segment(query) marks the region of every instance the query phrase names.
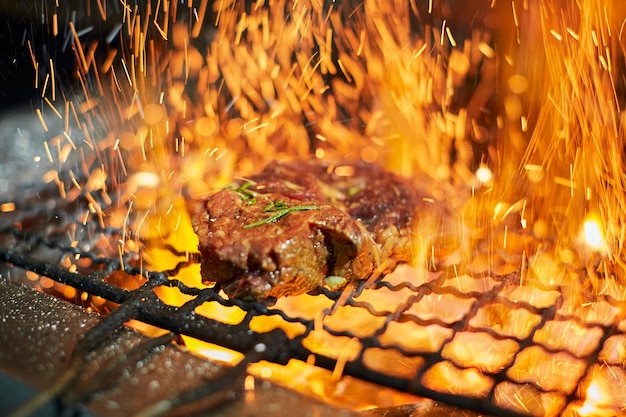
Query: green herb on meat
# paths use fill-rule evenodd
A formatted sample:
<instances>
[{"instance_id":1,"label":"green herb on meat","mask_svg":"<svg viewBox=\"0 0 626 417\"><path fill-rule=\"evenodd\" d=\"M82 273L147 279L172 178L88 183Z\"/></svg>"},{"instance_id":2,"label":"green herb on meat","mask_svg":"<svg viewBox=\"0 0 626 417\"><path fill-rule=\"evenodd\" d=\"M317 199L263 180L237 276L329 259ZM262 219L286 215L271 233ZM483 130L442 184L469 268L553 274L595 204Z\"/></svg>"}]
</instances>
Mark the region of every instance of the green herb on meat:
<instances>
[{"instance_id":1,"label":"green herb on meat","mask_svg":"<svg viewBox=\"0 0 626 417\"><path fill-rule=\"evenodd\" d=\"M351 197L355 195L359 192L361 191L362 187L358 186L354 186L348 189L348 195Z\"/></svg>"},{"instance_id":2,"label":"green herb on meat","mask_svg":"<svg viewBox=\"0 0 626 417\"><path fill-rule=\"evenodd\" d=\"M273 212L281 210L287 209L288 207L284 202L279 200L280 201L269 202L271 203L267 204L263 210L263 212Z\"/></svg>"},{"instance_id":3,"label":"green herb on meat","mask_svg":"<svg viewBox=\"0 0 626 417\"><path fill-rule=\"evenodd\" d=\"M272 223L285 216L289 213L294 211L298 211L315 210L320 208L314 205L307 205L299 206L287 207L285 203L281 201L276 201L268 204L263 210L263 212L270 212L275 213L270 216L266 218L249 224L244 226L244 229L246 229L258 226L264 224Z\"/></svg>"},{"instance_id":4,"label":"green herb on meat","mask_svg":"<svg viewBox=\"0 0 626 417\"><path fill-rule=\"evenodd\" d=\"M255 184L249 181L238 187L236 189L234 184L226 188L238 194L248 205L256 204L256 197L257 193L248 189Z\"/></svg>"}]
</instances>

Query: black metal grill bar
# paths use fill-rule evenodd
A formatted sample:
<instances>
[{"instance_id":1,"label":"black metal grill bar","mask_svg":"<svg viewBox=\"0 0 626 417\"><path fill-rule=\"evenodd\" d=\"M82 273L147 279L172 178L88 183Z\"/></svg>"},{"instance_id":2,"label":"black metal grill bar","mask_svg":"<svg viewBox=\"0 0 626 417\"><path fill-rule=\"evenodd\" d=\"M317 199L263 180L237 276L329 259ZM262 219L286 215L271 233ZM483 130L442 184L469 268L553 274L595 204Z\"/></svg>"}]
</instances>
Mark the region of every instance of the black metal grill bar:
<instances>
[{"instance_id":1,"label":"black metal grill bar","mask_svg":"<svg viewBox=\"0 0 626 417\"><path fill-rule=\"evenodd\" d=\"M258 343L267 347L259 358L282 364L291 358L304 360L314 354L316 365L331 370L337 366L337 361L310 351L297 340L290 340L283 331L278 329L268 333L261 334L250 331L245 321L239 325L230 325L196 315L192 310L202 303L221 298L211 289L199 290L186 287L176 280L169 280L165 273L149 273L150 278L142 288L131 292L102 281L102 273L85 276L70 272L58 266L26 257L12 250L0 249L0 259L17 267L23 268L122 305L106 318L95 332L90 332L95 343L130 319L137 319L158 327L220 345L241 352L250 352ZM466 408L504 416L519 416L524 415L494 405L484 399L467 398L438 392L422 386L418 381L425 370L442 359L439 354L424 352L420 355L426 359L426 366L413 381L393 377L364 368L359 360L346 363L344 373L386 386ZM198 296L179 309L162 303L154 293L153 288L158 285L183 286L182 291ZM226 304L235 304L256 314L280 314L283 318L290 319L283 312L268 309L263 304L221 300ZM549 315L541 311L543 319L530 334L542 327L548 319L554 318L554 308ZM373 338L366 338L362 340L365 347L382 346ZM496 382L507 380L506 369L499 373L491 375ZM465 319L453 325L455 332L462 328L473 314L469 314ZM531 344L532 336L520 341L520 351ZM332 335L349 335L349 332L339 332L326 328ZM444 324L438 320L431 320L421 324ZM395 347L407 356L416 355L405 351L400 347ZM605 331L602 343L613 333ZM308 328L312 328L312 323L300 319ZM574 400L576 396L572 393L567 396L568 400ZM593 357L598 355L603 343L600 344ZM593 365L593 359L588 359L589 366ZM130 267L127 273L137 272ZM348 302L349 305L358 306L358 303ZM453 339L454 333L443 345ZM489 332L496 337L502 337L493 332ZM492 388L489 399L494 397ZM475 311L480 306L477 301ZM531 310L537 309L527 306Z\"/></svg>"},{"instance_id":2,"label":"black metal grill bar","mask_svg":"<svg viewBox=\"0 0 626 417\"><path fill-rule=\"evenodd\" d=\"M407 281L391 283L383 277L368 287L362 281L348 295L320 288L317 296L332 300L331 307L322 314L328 316L343 308L352 308L382 322L368 334L356 336L350 328L339 328L285 312L266 302L246 302L221 298L218 285L212 288L195 288L178 279L177 275L185 268L199 262L198 254L185 253L166 243L141 240L143 246L157 247L183 259L168 270L155 271L145 268L139 260L142 253L127 252L120 258L115 245L123 235L120 229L100 226L95 219L83 224L84 207L68 201L49 211L30 201L22 204L25 210L0 216L0 265L32 272L119 305L86 335L77 352L102 342L113 332L132 319L246 354L245 362L263 360L285 365L291 358L306 361L313 357L316 366L330 370L342 365L345 374L384 386L472 410L502 416L517 416L529 415L498 403L496 390L505 382L530 387L538 393L556 395L564 399L563 412L570 405L585 400L581 387L600 363L600 356L609 337L625 335L618 323L588 323L579 316L563 311L564 291L559 285L532 283L540 291L556 291L560 295L547 305L539 307L523 300L513 301L504 294L508 288L520 286L517 274L501 275L485 272L479 278L489 276L492 284L488 289L463 291L446 281L454 277L454 271L444 271L433 279L419 284ZM479 371L492 382L488 392L482 396L448 393L424 384L425 375L435 366L446 362L461 370L469 370L458 359L444 357L443 351L454 343L459 332L481 332L498 341L513 341L517 347L502 369ZM573 359L582 360L586 366L577 381L577 389L563 391L546 389L537 381L515 380L510 373L523 351L539 345L549 356L566 353ZM584 329L600 329L602 336L589 354L575 355L576 349L552 347L538 343L535 338L548 322L574 323ZM441 340L436 351L424 346L408 346L399 341L381 341L392 323L443 328L450 333ZM481 311L494 306L508 312L525 312L538 320L522 336L475 321ZM308 348L306 340L317 329L332 337L357 338L361 348L356 358L345 361ZM365 356L369 349L394 352L410 359L422 359L412 378L389 374L368 365ZM432 296L449 296L469 305L459 318L424 316L410 310ZM229 324L197 314L194 310L206 303L218 303L226 307L237 307L247 313L239 324ZM305 331L290 338L285 331L278 328L268 332L251 331L251 320L259 316L277 316L285 322L301 324ZM365 300L364 293L384 290L406 297L389 311ZM171 306L160 300L154 290L163 286L174 287L192 299L179 307ZM106 281L110 276L119 272L143 282L138 289L128 290ZM213 392L217 385L209 383L205 387L189 393L187 397L174 399L172 404L181 404L198 398L201 393ZM624 301L609 295L598 295L595 300L604 302L625 314ZM83 260L73 272L60 264L67 256ZM43 229L37 227L43 215L52 219L57 211L62 212L55 223ZM112 241L107 249L94 247L96 239ZM69 229L75 232L78 244L70 244ZM582 279L586 271L575 271ZM135 238L130 230L125 235Z\"/></svg>"},{"instance_id":3,"label":"black metal grill bar","mask_svg":"<svg viewBox=\"0 0 626 417\"><path fill-rule=\"evenodd\" d=\"M165 274L151 274L151 279L142 287L131 292L102 281L100 272L93 276L85 276L70 272L53 264L37 261L10 250L0 248L0 260L50 278L56 281L90 293L122 305L110 314L95 328L90 331L81 345L85 351L99 343L109 334L129 320L134 319L180 334L190 336L206 342L214 343L244 353L254 351L254 346L261 345L265 347L262 354L256 353L256 360L265 360L285 365L289 359L307 360L310 355L315 356L315 365L332 371L338 365L336 360L313 352L302 345L301 340L290 340L282 330L278 329L262 334L251 331L245 321L239 325L229 325L197 315L192 311L197 306L212 299L220 298L212 289L196 290L187 288L187 293L191 292L198 296L180 308L169 306L160 301L153 291L156 285L181 285L177 280L168 280ZM465 408L502 416L518 417L523 415L491 404L483 399L464 398L434 391L407 379L397 378L364 368L359 360L346 363L344 374L370 381L385 386ZM268 313L268 310L258 303L245 303L237 301L232 303L259 314ZM431 354L428 362L436 363L441 358L437 355ZM202 389L189 397L197 399L200 394L204 394L206 389ZM275 310L271 313L287 318L284 313ZM325 329L332 334L341 335L346 333ZM369 345L380 343L371 343L376 339L370 339ZM309 322L307 327L312 328L313 323Z\"/></svg>"}]
</instances>

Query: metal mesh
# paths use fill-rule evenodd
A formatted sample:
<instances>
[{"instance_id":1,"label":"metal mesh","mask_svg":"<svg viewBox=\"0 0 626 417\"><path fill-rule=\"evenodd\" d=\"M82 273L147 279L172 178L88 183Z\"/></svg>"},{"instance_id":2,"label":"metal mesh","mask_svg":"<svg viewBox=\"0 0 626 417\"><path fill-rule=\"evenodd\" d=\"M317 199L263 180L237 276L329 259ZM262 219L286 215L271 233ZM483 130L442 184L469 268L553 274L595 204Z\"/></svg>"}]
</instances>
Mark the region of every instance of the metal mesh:
<instances>
[{"instance_id":1,"label":"metal mesh","mask_svg":"<svg viewBox=\"0 0 626 417\"><path fill-rule=\"evenodd\" d=\"M592 302L580 303L581 295L573 296L569 287L537 281L524 281L522 273L458 274L453 269L436 272L404 267L366 288L365 283L339 294L322 288L317 294L279 299L276 303L231 301L220 296L219 289L191 285L178 278L182 271L197 272L197 255L181 253L169 245L143 241L143 246L158 246L178 260L169 271L153 271L143 265L142 249L119 251L119 241L128 238L129 231L102 226L95 215L86 221L84 205L55 197L56 190L23 193L14 211L1 215L0 256L4 275L68 296L64 286L75 288L74 301L102 312L113 311L83 342L83 346L100 342L112 331L133 319L246 354L244 364L262 360L282 365L295 358L347 376L469 409L499 415L533 415L584 414L585 407L617 413L626 403L622 388L626 377L624 365L626 297L623 288L610 288L602 272L589 277L587 271L563 268L572 280L598 280ZM163 293L178 292L185 300L180 307L167 304ZM199 398L205 392L191 392L185 402ZM56 281L44 285L41 276ZM236 367L238 373L246 372L244 366Z\"/></svg>"}]
</instances>

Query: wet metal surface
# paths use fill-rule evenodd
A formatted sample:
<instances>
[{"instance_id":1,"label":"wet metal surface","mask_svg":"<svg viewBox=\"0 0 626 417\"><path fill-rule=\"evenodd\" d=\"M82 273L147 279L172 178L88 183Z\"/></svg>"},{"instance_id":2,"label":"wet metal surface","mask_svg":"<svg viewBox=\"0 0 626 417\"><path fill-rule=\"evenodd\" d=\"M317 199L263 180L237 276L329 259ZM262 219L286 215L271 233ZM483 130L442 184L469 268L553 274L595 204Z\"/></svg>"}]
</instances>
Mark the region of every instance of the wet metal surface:
<instances>
[{"instance_id":1,"label":"wet metal surface","mask_svg":"<svg viewBox=\"0 0 626 417\"><path fill-rule=\"evenodd\" d=\"M86 313L83 309L20 285L1 280L0 285L0 344L0 368L5 375L34 387L40 393L60 383L60 378L74 367L76 372L75 378L56 398L57 403L45 401L39 414L53 413L57 404L82 410L85 406L90 414L103 416L135 415L169 399L173 401L183 393L202 386L220 376L224 367L193 355L171 343L150 346L151 339L125 328L116 330L93 350L81 358L80 366L73 366L72 353L89 330L102 322L98 315ZM243 373L222 387L218 381L219 390L191 407L179 409L175 414L185 410L196 415L233 416L250 415L277 416L300 415L331 416L350 416L355 414L328 406L266 382L255 383L254 389L246 391L243 387ZM4 416L15 403L1 400L0 409Z\"/></svg>"}]
</instances>

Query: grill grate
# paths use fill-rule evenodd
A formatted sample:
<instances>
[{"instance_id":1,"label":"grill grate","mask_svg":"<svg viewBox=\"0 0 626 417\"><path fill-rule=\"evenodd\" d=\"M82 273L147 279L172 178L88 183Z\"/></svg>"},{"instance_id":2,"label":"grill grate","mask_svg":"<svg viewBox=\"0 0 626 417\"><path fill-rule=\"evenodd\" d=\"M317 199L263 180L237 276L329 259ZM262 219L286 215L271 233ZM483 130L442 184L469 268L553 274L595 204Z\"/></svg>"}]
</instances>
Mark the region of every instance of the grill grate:
<instances>
[{"instance_id":1,"label":"grill grate","mask_svg":"<svg viewBox=\"0 0 626 417\"><path fill-rule=\"evenodd\" d=\"M195 287L178 278L179 273L197 264L194 255L188 256L165 244L159 248L180 259L171 270L153 271L143 266L141 249L118 254L118 241L129 232L115 228L103 228L99 221L83 221L84 207L66 200L45 200L55 194L44 190L16 202L16 210L0 216L0 259L4 264L1 272L12 280L30 281L20 270L77 289L76 300L86 305L99 296L101 311L112 310L99 325L91 330L77 349L87 351L132 319L243 353L246 359L213 384L180 396L180 404L195 401L223 385L228 378L244 373L247 365L261 360L284 365L290 360L314 361L316 366L385 386L467 409L503 416L575 414L592 401L595 408L617 412L626 404L621 388L626 378L622 353L626 343L623 319L626 309L619 290L604 290L588 304L574 305L566 287L536 282L523 282L519 273L458 275L452 270L434 273L407 267L379 280L369 289L363 282L349 292L335 293L321 288L318 294L277 300L276 304L223 299L218 288ZM181 306L170 305L157 294L165 288L186 295L187 299ZM240 320L220 320L235 311ZM573 271L571 275L586 280L585 271ZM592 388L602 392L602 398L593 397ZM218 309L218 313L206 314L207 306ZM158 243L143 242L147 247ZM40 203L54 201L54 206Z\"/></svg>"}]
</instances>

